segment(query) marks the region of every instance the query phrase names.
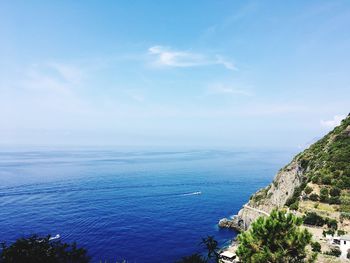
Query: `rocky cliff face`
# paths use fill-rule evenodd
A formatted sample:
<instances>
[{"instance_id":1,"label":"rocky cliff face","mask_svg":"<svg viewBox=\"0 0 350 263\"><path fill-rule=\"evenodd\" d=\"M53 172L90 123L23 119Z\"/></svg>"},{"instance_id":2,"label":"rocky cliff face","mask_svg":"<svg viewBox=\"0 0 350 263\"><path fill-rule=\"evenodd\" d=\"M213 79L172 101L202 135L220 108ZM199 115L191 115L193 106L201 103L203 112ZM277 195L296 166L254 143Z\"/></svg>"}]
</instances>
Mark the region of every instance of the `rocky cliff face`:
<instances>
[{"instance_id":1,"label":"rocky cliff face","mask_svg":"<svg viewBox=\"0 0 350 263\"><path fill-rule=\"evenodd\" d=\"M224 227L234 228L241 231L247 229L252 222L259 217L271 212L275 208L280 208L284 206L286 202L293 194L296 188L301 185L303 177L303 170L297 160L293 160L290 164L278 172L273 182L265 188L260 190L253 195L251 197L248 203L246 203L236 216L231 220L227 219L220 220L219 226Z\"/></svg>"},{"instance_id":2,"label":"rocky cliff face","mask_svg":"<svg viewBox=\"0 0 350 263\"><path fill-rule=\"evenodd\" d=\"M278 208L295 203L303 196L303 190L309 181L322 185L327 185L327 187L335 186L341 189L345 192L350 189L350 113L341 123L340 125L317 142L295 157L292 162L278 172L272 183L265 188L260 190L251 196L249 202L245 204L238 214L231 219L221 219L218 226L225 227L234 228L241 231L247 229L253 221L259 217L269 214L273 209ZM350 203L349 205L349 213L350 211Z\"/></svg>"}]
</instances>

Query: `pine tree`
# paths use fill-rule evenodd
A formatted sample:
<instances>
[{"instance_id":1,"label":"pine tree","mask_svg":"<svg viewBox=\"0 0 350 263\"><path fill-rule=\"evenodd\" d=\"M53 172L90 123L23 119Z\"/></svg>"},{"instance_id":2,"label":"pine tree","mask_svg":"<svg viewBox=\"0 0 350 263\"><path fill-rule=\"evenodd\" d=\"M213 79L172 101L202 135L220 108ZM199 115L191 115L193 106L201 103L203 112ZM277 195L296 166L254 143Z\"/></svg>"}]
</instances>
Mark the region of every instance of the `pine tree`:
<instances>
[{"instance_id":1,"label":"pine tree","mask_svg":"<svg viewBox=\"0 0 350 263\"><path fill-rule=\"evenodd\" d=\"M253 223L248 231L244 232L238 236L239 246L237 250L237 254L242 262L253 263L264 263L268 262L275 263L290 263L313 262L316 260L317 253L313 253L309 258L306 249L307 245L311 244L312 235L305 229L301 229L302 219L284 211L273 210L269 217L260 217Z\"/></svg>"}]
</instances>

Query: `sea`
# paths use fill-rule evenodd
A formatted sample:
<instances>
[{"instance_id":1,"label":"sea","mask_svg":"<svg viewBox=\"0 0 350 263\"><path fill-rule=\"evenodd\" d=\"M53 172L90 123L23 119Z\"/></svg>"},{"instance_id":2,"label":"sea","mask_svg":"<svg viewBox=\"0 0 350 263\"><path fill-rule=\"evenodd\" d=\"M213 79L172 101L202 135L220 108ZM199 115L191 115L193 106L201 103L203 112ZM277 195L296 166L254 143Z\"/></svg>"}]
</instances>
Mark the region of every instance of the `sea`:
<instances>
[{"instance_id":1,"label":"sea","mask_svg":"<svg viewBox=\"0 0 350 263\"><path fill-rule=\"evenodd\" d=\"M194 149L188 150L168 149L89 148L85 147L65 148L39 147L37 148L12 148L0 149L0 241L10 244L18 238L37 234L42 236L59 234L62 242L75 242L88 250L93 262L115 262L125 259L129 262L146 263L169 263L174 262L187 255L205 252L201 243L202 238L213 235L222 247L227 245L238 235L234 230L219 229L217 225L219 219L235 215L254 192L270 183L277 171L290 161L295 152L291 150L231 149Z\"/></svg>"}]
</instances>

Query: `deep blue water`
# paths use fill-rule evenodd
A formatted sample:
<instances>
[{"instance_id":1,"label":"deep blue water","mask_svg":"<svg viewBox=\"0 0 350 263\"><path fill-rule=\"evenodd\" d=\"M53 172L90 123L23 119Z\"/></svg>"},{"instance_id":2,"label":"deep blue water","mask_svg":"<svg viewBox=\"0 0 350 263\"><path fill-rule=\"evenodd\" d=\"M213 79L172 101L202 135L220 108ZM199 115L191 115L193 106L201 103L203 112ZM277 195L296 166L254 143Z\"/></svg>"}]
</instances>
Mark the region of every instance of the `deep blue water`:
<instances>
[{"instance_id":1,"label":"deep blue water","mask_svg":"<svg viewBox=\"0 0 350 263\"><path fill-rule=\"evenodd\" d=\"M60 234L64 242L76 241L80 245L86 247L95 262L102 260L115 260L124 258L132 262L148 263L163 262L173 262L182 256L202 251L199 245L201 238L213 234L222 245L237 235L234 231L218 229L216 225L219 219L236 213L253 192L269 183L278 169L288 162L292 155L290 151L231 151L213 150L179 151L92 150L88 149L63 150L42 149L38 150L0 150L0 241L13 242L16 238L34 233L45 235ZM200 195L191 194L200 191Z\"/></svg>"}]
</instances>

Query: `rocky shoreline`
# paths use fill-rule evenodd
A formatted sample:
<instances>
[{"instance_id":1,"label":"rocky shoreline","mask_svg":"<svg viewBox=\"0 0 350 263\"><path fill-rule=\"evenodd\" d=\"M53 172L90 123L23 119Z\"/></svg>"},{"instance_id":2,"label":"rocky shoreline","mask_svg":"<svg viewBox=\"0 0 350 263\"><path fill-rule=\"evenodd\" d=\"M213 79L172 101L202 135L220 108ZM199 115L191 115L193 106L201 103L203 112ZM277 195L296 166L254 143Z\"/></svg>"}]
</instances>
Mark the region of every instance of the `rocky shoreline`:
<instances>
[{"instance_id":1,"label":"rocky shoreline","mask_svg":"<svg viewBox=\"0 0 350 263\"><path fill-rule=\"evenodd\" d=\"M240 210L237 215L236 215L231 218L224 218L219 221L218 225L222 228L227 228L234 229L240 232L248 229L252 222L256 220L258 217L267 215L274 209L283 207L288 199L293 195L295 189L301 185L304 171L298 161L295 158L291 163L279 171L271 184L252 195L250 199Z\"/></svg>"},{"instance_id":2,"label":"rocky shoreline","mask_svg":"<svg viewBox=\"0 0 350 263\"><path fill-rule=\"evenodd\" d=\"M244 226L239 222L242 222L237 215L236 215L231 218L232 219L225 218L221 219L218 224L220 228L227 228L234 229L240 232L243 231L244 231Z\"/></svg>"}]
</instances>

